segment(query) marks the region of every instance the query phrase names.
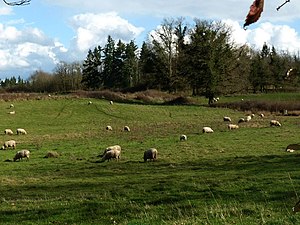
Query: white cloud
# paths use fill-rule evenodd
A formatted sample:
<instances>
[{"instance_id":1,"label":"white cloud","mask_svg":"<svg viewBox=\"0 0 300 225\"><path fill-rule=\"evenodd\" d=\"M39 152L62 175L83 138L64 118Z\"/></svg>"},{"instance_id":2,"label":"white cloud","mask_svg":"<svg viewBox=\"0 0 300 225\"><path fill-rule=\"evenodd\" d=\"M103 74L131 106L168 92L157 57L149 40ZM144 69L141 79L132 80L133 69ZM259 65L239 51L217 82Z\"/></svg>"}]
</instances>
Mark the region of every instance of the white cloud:
<instances>
[{"instance_id":1,"label":"white cloud","mask_svg":"<svg viewBox=\"0 0 300 225\"><path fill-rule=\"evenodd\" d=\"M0 15L8 15L12 14L12 8L10 7L0 7Z\"/></svg>"},{"instance_id":2,"label":"white cloud","mask_svg":"<svg viewBox=\"0 0 300 225\"><path fill-rule=\"evenodd\" d=\"M111 35L114 40L121 40L127 42L134 39L140 35L144 29L140 27L136 27L124 19L119 16L114 11L109 13L99 14L94 14L90 13L75 15L71 20L71 25L76 33L74 40L75 45L73 50L78 51L82 54L83 52L86 56L87 51L95 46L99 45L103 47L106 43L108 35Z\"/></svg>"}]
</instances>

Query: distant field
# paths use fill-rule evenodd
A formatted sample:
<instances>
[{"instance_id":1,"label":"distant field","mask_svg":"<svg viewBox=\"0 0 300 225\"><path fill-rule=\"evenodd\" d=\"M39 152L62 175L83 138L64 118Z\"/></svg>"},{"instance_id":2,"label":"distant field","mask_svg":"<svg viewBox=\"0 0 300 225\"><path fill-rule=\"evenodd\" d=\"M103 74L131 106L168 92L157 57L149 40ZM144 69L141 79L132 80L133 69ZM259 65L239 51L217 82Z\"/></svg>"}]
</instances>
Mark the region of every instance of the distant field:
<instances>
[{"instance_id":1,"label":"distant field","mask_svg":"<svg viewBox=\"0 0 300 225\"><path fill-rule=\"evenodd\" d=\"M83 98L71 98L67 96L24 100L0 101L0 112L1 118L0 131L9 128L15 132L17 128L25 128L29 134L21 136L0 134L1 142L11 139L17 140L17 150L0 150L0 194L0 224L137 224L141 225L170 224L295 224L300 223L300 214L292 214L292 207L298 201L300 186L300 156L298 152L289 153L285 152L286 145L293 143L300 143L300 117L292 116L284 116L268 113L264 119L256 115L249 123L240 124L240 129L229 131L222 116L230 116L234 124L248 113L224 108L212 108L200 106L171 106L126 104L116 103L110 106L109 101ZM121 161L100 162L99 155L107 146L117 144L122 146ZM143 163L143 152L150 147L157 148L159 153L157 162ZM30 149L31 157L29 161L5 162L12 159L17 151L23 149ZM279 95L273 94L268 97L269 101L277 99L298 101L299 95ZM48 151L56 151L62 155L57 158L43 158ZM277 119L282 123L282 127L269 127L270 119ZM211 126L214 130L214 134L202 134L202 126ZM186 134L189 139L183 143L179 141L180 134ZM121 131L126 124L131 128L131 132ZM106 125L111 125L114 131L105 131ZM223 97L233 101L241 96ZM9 116L8 112L14 110L17 114ZM16 107L9 109L11 102ZM88 106L88 101L94 102Z\"/></svg>"}]
</instances>

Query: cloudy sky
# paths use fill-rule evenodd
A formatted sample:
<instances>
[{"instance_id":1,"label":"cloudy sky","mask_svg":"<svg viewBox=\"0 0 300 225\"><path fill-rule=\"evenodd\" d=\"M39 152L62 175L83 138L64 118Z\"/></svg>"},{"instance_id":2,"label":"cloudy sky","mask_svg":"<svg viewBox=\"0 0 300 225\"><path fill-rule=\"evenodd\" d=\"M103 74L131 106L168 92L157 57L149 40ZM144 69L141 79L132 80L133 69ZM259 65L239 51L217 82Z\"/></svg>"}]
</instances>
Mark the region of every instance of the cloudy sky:
<instances>
[{"instance_id":1,"label":"cloudy sky","mask_svg":"<svg viewBox=\"0 0 300 225\"><path fill-rule=\"evenodd\" d=\"M259 50L265 42L269 45L273 45L276 49L298 53L300 49L300 4L296 0L292 0L277 12L276 7L280 5L286 0L279 0L265 1L265 7L260 20L256 23L249 26L247 30L243 29L244 19L253 0L187 0L183 1L175 0L151 0L145 1L139 0L32 0L28 6L16 6L12 7L6 6L4 2L0 1L0 79L13 76L20 76L26 80L35 70L41 70L52 73L56 65L59 61L71 62L84 60L89 49L97 45L105 46L108 34L116 40L120 39L125 42L133 40L139 45L147 39L147 35L161 24L164 18L175 18L183 17L192 22L194 18L223 21L232 27L233 37L237 43L246 43Z\"/></svg>"}]
</instances>

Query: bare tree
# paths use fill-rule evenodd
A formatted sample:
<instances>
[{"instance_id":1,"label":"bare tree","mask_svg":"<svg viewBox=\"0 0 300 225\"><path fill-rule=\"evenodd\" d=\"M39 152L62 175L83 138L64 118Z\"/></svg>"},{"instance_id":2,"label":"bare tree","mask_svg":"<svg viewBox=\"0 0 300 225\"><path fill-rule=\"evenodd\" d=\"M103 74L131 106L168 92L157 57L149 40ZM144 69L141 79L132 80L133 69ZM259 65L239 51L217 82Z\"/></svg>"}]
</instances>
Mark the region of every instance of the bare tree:
<instances>
[{"instance_id":1,"label":"bare tree","mask_svg":"<svg viewBox=\"0 0 300 225\"><path fill-rule=\"evenodd\" d=\"M22 0L11 2L9 2L5 0L3 0L4 3L10 6L14 6L25 5L31 4L30 3L31 0Z\"/></svg>"}]
</instances>

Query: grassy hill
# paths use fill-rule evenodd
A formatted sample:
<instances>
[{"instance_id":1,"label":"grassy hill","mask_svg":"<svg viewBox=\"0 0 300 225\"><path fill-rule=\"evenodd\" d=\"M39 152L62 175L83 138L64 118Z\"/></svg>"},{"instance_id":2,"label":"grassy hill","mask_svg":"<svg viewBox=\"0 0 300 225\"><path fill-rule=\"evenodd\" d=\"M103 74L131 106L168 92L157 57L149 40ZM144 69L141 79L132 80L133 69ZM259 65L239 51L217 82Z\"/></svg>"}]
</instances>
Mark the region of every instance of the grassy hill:
<instances>
[{"instance_id":1,"label":"grassy hill","mask_svg":"<svg viewBox=\"0 0 300 225\"><path fill-rule=\"evenodd\" d=\"M234 124L248 113L224 108L212 108L194 105L188 106L146 105L117 103L110 105L108 101L99 99L61 97L4 101L0 102L0 131L9 128L15 132L17 128L24 128L29 134L8 136L1 133L0 138L2 142L12 139L17 140L17 149L0 150L0 203L0 224L175 224L295 224L300 222L300 214L293 214L291 209L298 200L300 181L300 158L297 152L289 153L285 152L285 148L288 144L300 142L299 137L300 122L299 117L282 116L270 113L264 118L256 116L249 122L240 125L240 129L229 131L222 116L230 116ZM99 154L108 146L117 144L122 146L121 161L100 162ZM143 152L150 147L157 148L159 153L157 162L143 163ZM29 161L9 162L20 149L28 149L32 152ZM282 127L269 127L270 119L277 119L282 123ZM211 126L214 130L214 134L202 134L202 126ZM56 151L61 155L57 158L44 158L48 151ZM183 142L179 141L180 134L187 134L188 140ZM126 125L131 128L131 132L125 132L121 129ZM106 131L107 124L113 127L113 131ZM13 110L17 113L14 116L7 113ZM11 103L16 107L9 109ZM88 106L88 101L94 102Z\"/></svg>"}]
</instances>

